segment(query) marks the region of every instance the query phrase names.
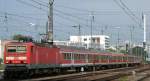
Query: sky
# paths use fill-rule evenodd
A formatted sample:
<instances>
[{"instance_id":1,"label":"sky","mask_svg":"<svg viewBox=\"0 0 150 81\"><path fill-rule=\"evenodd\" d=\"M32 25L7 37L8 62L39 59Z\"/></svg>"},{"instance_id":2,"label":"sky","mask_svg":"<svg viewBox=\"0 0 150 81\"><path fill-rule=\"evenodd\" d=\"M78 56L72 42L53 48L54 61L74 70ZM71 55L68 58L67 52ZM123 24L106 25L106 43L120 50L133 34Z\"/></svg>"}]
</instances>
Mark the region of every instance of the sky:
<instances>
[{"instance_id":1,"label":"sky","mask_svg":"<svg viewBox=\"0 0 150 81\"><path fill-rule=\"evenodd\" d=\"M95 35L102 34L102 30L103 30L103 34L110 36L110 42L112 43L116 43L119 35L120 42L130 41L132 35L132 41L135 42L139 43L143 42L143 27L138 24L141 24L142 17L142 13L146 14L147 22L147 41L149 41L150 39L150 30L149 26L150 16L150 4L149 6L150 1L148 0L121 0L123 4L118 0L55 0L54 5L54 39L57 40L68 40L70 35L78 35L78 30L79 29L71 27L74 26L81 25L81 34L84 35L90 35L91 23L92 17L93 15L94 19L92 22L93 35ZM44 33L46 29L46 25L48 12L48 0L0 0L0 36L1 39L8 39L12 38L13 35L18 34L22 34L32 36L34 39L39 40L41 36L38 34ZM41 5L36 3L33 1L37 1L43 5ZM128 8L127 12L123 11L126 8ZM123 3L127 7L124 8ZM117 1L119 4L118 4L114 1ZM123 8L119 6L121 4Z\"/></svg>"}]
</instances>

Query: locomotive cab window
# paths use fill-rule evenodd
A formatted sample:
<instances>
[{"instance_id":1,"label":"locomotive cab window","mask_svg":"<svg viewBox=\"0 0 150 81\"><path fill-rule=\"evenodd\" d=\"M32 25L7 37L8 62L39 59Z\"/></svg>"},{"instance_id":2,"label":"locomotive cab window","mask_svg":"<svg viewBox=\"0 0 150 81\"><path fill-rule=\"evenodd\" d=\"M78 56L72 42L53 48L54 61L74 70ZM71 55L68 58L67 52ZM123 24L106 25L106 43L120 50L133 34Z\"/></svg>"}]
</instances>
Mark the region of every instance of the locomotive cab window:
<instances>
[{"instance_id":1,"label":"locomotive cab window","mask_svg":"<svg viewBox=\"0 0 150 81\"><path fill-rule=\"evenodd\" d=\"M8 46L7 48L7 52L14 53L14 52L21 53L25 53L26 51L26 46Z\"/></svg>"},{"instance_id":2,"label":"locomotive cab window","mask_svg":"<svg viewBox=\"0 0 150 81\"><path fill-rule=\"evenodd\" d=\"M22 53L26 52L26 47L24 46L17 46L17 52Z\"/></svg>"},{"instance_id":3,"label":"locomotive cab window","mask_svg":"<svg viewBox=\"0 0 150 81\"><path fill-rule=\"evenodd\" d=\"M16 52L16 46L8 46L7 48L7 52Z\"/></svg>"}]
</instances>

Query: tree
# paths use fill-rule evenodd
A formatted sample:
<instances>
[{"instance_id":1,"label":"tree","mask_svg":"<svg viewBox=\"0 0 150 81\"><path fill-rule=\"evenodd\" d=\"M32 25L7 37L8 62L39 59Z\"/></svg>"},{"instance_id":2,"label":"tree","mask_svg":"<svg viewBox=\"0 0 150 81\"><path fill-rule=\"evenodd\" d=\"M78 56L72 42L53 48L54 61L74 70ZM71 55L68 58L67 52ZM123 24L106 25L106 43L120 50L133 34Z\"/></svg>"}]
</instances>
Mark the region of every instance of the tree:
<instances>
[{"instance_id":1,"label":"tree","mask_svg":"<svg viewBox=\"0 0 150 81\"><path fill-rule=\"evenodd\" d=\"M115 52L117 51L111 48L107 48L109 49L106 49L106 51L111 52Z\"/></svg>"},{"instance_id":2,"label":"tree","mask_svg":"<svg viewBox=\"0 0 150 81\"><path fill-rule=\"evenodd\" d=\"M122 49L121 51L120 49L120 53L126 54L127 52L127 51Z\"/></svg>"},{"instance_id":3,"label":"tree","mask_svg":"<svg viewBox=\"0 0 150 81\"><path fill-rule=\"evenodd\" d=\"M30 36L26 36L19 34L18 35L14 35L13 38L13 40L23 41L24 42L32 42L33 40L34 39Z\"/></svg>"}]
</instances>

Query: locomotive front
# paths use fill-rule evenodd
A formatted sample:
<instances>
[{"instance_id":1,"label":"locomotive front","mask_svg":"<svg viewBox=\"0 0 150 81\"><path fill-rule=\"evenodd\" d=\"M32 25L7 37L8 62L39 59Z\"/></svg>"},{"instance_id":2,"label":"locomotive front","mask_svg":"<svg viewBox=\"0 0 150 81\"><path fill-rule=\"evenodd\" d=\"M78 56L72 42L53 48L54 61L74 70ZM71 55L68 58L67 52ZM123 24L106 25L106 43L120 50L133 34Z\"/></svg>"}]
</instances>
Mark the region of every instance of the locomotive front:
<instances>
[{"instance_id":1,"label":"locomotive front","mask_svg":"<svg viewBox=\"0 0 150 81\"><path fill-rule=\"evenodd\" d=\"M11 75L16 74L17 71L17 74L23 72L27 72L28 70L27 66L29 62L28 58L31 50L30 47L31 47L31 43L27 43L15 42L10 42L12 43L8 43L5 45L4 56L4 60L5 68L4 75L8 77L8 75Z\"/></svg>"},{"instance_id":2,"label":"locomotive front","mask_svg":"<svg viewBox=\"0 0 150 81\"><path fill-rule=\"evenodd\" d=\"M27 46L25 45L8 45L6 46L5 55L5 64L26 64L27 62Z\"/></svg>"}]
</instances>

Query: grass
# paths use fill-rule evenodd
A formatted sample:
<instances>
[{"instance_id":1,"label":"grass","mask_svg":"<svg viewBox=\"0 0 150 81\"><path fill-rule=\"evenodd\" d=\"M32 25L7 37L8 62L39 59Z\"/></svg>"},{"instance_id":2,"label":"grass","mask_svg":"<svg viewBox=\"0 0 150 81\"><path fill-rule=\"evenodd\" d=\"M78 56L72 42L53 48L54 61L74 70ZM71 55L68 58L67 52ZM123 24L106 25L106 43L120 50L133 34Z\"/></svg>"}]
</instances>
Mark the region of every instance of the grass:
<instances>
[{"instance_id":1,"label":"grass","mask_svg":"<svg viewBox=\"0 0 150 81\"><path fill-rule=\"evenodd\" d=\"M129 81L128 78L128 76L123 76L125 77L122 77L118 80L121 81Z\"/></svg>"},{"instance_id":2,"label":"grass","mask_svg":"<svg viewBox=\"0 0 150 81\"><path fill-rule=\"evenodd\" d=\"M4 70L4 64L0 64L0 70Z\"/></svg>"}]
</instances>

